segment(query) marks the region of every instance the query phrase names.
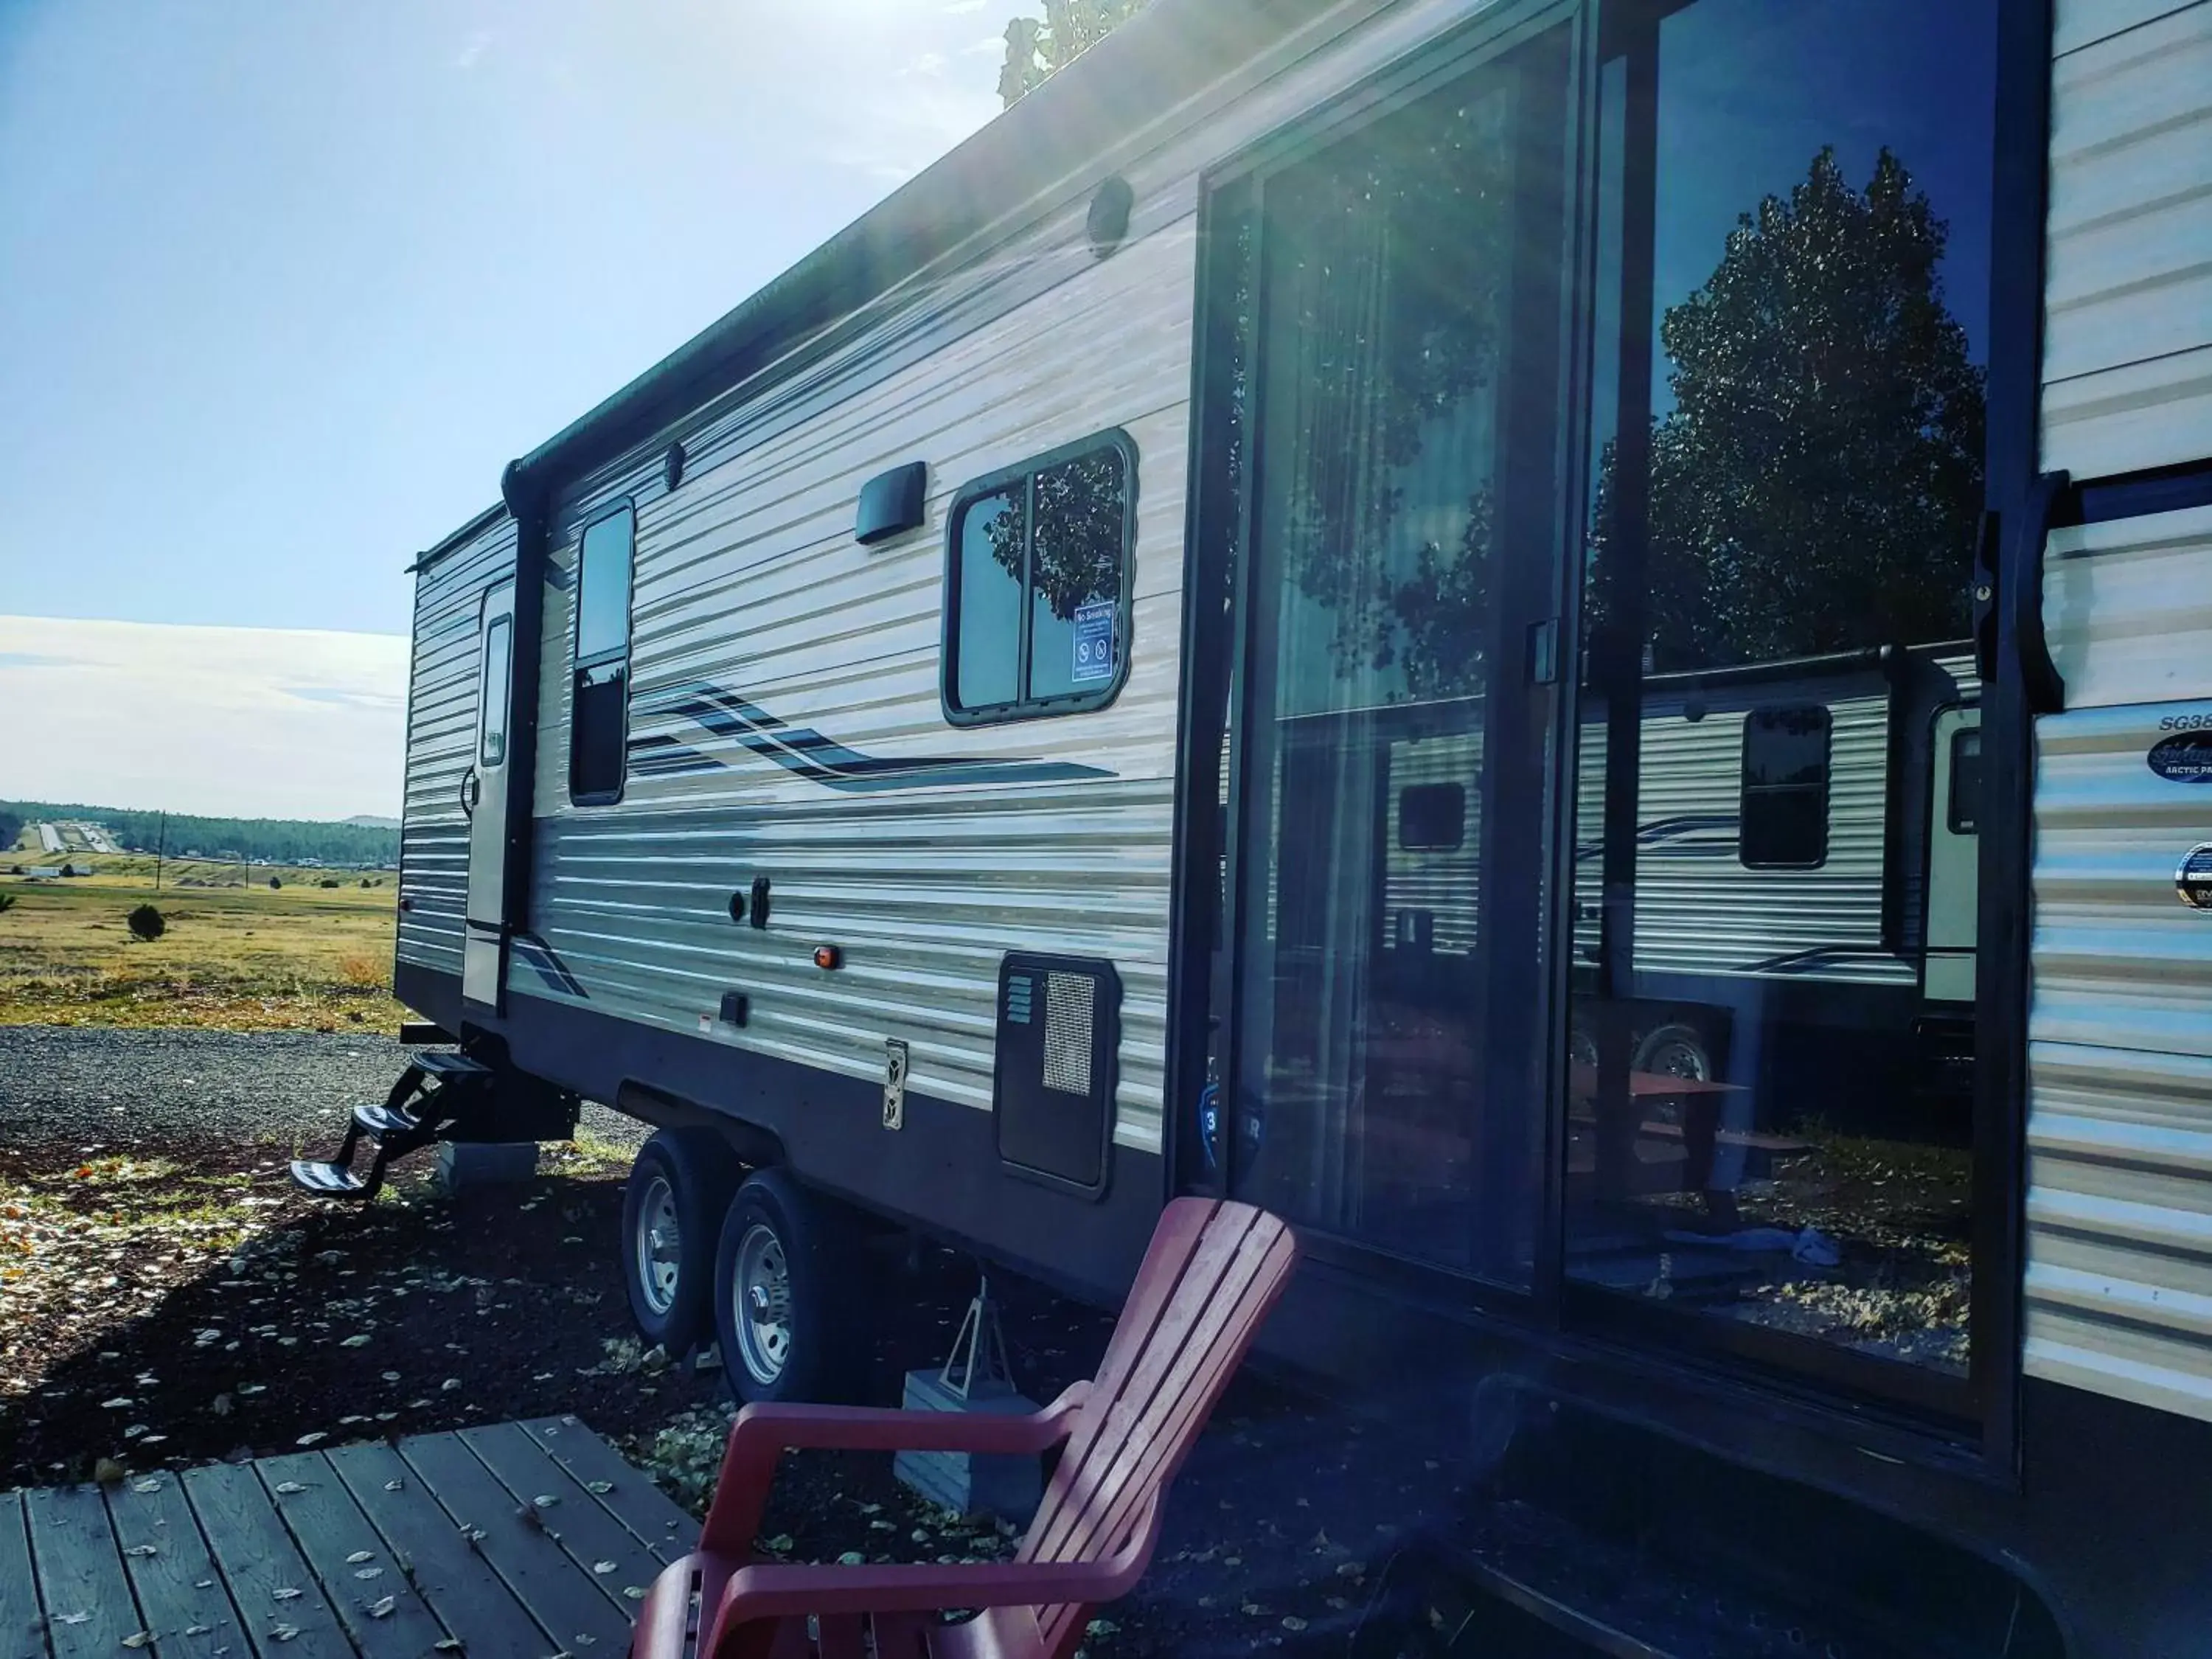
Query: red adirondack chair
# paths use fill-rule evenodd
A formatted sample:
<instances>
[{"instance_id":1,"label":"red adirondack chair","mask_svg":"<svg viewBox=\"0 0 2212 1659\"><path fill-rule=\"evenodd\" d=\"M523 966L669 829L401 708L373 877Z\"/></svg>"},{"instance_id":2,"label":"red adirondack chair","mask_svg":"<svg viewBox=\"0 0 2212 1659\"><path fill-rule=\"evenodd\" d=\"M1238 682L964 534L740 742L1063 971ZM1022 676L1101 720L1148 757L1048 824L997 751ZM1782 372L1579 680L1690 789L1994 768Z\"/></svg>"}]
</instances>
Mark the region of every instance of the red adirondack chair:
<instances>
[{"instance_id":1,"label":"red adirondack chair","mask_svg":"<svg viewBox=\"0 0 2212 1659\"><path fill-rule=\"evenodd\" d=\"M1249 1206L1184 1197L1165 1209L1095 1381L1073 1384L1048 1408L1025 1419L797 1405L745 1407L733 1427L698 1551L666 1568L647 1594L633 1638L635 1659L1066 1659L1080 1641L1093 1607L1126 1594L1143 1574L1157 1539L1164 1494L1288 1277L1297 1253L1292 1235L1279 1219ZM785 1447L1037 1455L1065 1440L1065 1449L1014 1561L973 1565L816 1566L759 1563L750 1553L777 1462ZM947 1626L937 1615L951 1608L981 1609L972 1620Z\"/></svg>"}]
</instances>

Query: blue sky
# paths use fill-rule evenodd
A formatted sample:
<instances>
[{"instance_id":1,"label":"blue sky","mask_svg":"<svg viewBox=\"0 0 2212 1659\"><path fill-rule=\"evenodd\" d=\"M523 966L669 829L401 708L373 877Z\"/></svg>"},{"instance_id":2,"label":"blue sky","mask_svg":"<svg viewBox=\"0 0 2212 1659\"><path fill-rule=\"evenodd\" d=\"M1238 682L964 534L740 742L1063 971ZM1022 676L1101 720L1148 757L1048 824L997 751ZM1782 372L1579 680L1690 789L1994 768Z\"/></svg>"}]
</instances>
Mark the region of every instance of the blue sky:
<instances>
[{"instance_id":1,"label":"blue sky","mask_svg":"<svg viewBox=\"0 0 2212 1659\"><path fill-rule=\"evenodd\" d=\"M212 6L168 0L13 0L0 8L0 614L397 633L408 627L407 559L495 499L499 469L702 327L995 113L1000 33L1024 0L305 0Z\"/></svg>"}]
</instances>

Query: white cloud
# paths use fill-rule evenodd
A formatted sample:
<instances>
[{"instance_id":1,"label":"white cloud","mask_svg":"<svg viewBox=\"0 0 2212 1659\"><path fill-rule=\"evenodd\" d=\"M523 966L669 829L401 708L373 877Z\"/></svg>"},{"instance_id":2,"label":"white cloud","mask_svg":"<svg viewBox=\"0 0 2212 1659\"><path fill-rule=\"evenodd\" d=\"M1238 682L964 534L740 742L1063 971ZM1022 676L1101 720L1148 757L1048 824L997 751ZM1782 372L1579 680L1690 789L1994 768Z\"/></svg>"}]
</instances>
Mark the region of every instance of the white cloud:
<instances>
[{"instance_id":1,"label":"white cloud","mask_svg":"<svg viewBox=\"0 0 2212 1659\"><path fill-rule=\"evenodd\" d=\"M471 34L452 61L452 67L465 71L471 70L483 57L492 43L494 37L490 30L479 30Z\"/></svg>"},{"instance_id":2,"label":"white cloud","mask_svg":"<svg viewBox=\"0 0 2212 1659\"><path fill-rule=\"evenodd\" d=\"M909 64L900 72L903 75L917 75L933 76L941 75L948 61L941 52L930 50Z\"/></svg>"},{"instance_id":3,"label":"white cloud","mask_svg":"<svg viewBox=\"0 0 2212 1659\"><path fill-rule=\"evenodd\" d=\"M0 795L222 815L322 818L400 811L408 647L404 636L311 630L220 628L0 616Z\"/></svg>"}]
</instances>

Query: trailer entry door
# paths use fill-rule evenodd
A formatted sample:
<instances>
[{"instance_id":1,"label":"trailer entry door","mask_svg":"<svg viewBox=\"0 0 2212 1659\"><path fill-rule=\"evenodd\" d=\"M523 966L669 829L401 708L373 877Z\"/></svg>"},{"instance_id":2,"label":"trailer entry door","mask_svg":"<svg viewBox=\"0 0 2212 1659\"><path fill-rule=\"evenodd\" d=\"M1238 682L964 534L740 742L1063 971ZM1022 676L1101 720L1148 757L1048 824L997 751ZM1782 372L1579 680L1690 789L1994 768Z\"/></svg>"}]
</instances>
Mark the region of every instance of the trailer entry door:
<instances>
[{"instance_id":1,"label":"trailer entry door","mask_svg":"<svg viewBox=\"0 0 2212 1659\"><path fill-rule=\"evenodd\" d=\"M475 754L462 782L463 805L471 815L462 990L465 1001L498 1011L503 983L507 936L505 903L508 850L508 766L510 759L514 647L514 585L508 581L487 591L480 614Z\"/></svg>"}]
</instances>

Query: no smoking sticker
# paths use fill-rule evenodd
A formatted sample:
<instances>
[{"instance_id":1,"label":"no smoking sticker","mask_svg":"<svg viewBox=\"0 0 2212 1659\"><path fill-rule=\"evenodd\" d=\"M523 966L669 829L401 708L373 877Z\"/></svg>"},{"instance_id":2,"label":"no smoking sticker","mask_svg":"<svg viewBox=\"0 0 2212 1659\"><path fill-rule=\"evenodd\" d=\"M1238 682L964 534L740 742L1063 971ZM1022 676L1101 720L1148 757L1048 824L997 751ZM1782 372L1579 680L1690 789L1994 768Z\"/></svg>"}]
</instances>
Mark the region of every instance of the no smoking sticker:
<instances>
[{"instance_id":1,"label":"no smoking sticker","mask_svg":"<svg viewBox=\"0 0 2212 1659\"><path fill-rule=\"evenodd\" d=\"M1115 670L1115 623L1117 606L1113 600L1093 601L1078 607L1074 614L1072 678L1077 684L1111 679Z\"/></svg>"}]
</instances>

